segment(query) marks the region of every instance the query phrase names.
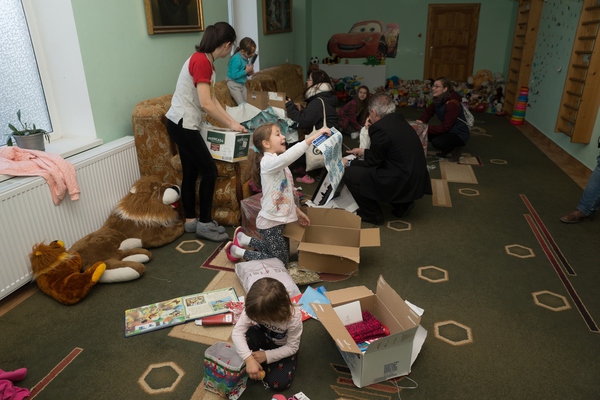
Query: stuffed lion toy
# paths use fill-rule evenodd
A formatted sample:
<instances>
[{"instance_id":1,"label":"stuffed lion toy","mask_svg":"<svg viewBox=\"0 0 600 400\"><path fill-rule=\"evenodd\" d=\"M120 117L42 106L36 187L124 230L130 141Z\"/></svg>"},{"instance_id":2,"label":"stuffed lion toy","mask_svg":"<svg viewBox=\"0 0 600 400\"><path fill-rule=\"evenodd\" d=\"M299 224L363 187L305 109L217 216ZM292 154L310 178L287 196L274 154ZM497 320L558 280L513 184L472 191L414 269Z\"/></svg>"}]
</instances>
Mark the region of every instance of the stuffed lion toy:
<instances>
[{"instance_id":1,"label":"stuffed lion toy","mask_svg":"<svg viewBox=\"0 0 600 400\"><path fill-rule=\"evenodd\" d=\"M68 251L80 253L84 271L100 261L106 263L106 270L99 281L103 283L122 282L136 279L143 275L145 271L144 263L150 260L153 255L147 249L161 246L172 242L184 233L184 225L175 209L177 201L180 197L180 190L177 185L163 182L154 176L145 176L134 183L129 192L117 205L101 228L77 241Z\"/></svg>"},{"instance_id":2,"label":"stuffed lion toy","mask_svg":"<svg viewBox=\"0 0 600 400\"><path fill-rule=\"evenodd\" d=\"M49 244L41 243L34 246L29 256L34 275L33 280L37 282L39 288L46 294L63 304L70 305L77 303L85 297L99 280L105 270L106 266L103 262L97 262L82 273L82 260L79 254L67 252L62 241L54 241Z\"/></svg>"},{"instance_id":3,"label":"stuffed lion toy","mask_svg":"<svg viewBox=\"0 0 600 400\"><path fill-rule=\"evenodd\" d=\"M474 76L468 77L467 82L475 88L480 88L494 82L494 78L492 72L486 69L478 70Z\"/></svg>"}]
</instances>

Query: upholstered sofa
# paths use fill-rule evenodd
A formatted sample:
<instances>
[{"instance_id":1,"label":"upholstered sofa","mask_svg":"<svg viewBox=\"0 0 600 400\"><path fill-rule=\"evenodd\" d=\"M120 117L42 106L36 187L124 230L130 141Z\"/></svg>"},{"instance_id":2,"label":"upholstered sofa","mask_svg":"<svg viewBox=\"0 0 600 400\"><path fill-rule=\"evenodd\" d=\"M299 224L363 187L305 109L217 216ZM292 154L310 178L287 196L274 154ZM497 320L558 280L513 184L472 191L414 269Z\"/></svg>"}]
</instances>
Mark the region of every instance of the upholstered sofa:
<instances>
[{"instance_id":1,"label":"upholstered sofa","mask_svg":"<svg viewBox=\"0 0 600 400\"><path fill-rule=\"evenodd\" d=\"M293 101L299 103L303 102L303 92L305 88L305 76L304 78L302 67L298 65L287 63L262 70L255 73L252 77L251 81L259 81L263 91L285 92Z\"/></svg>"},{"instance_id":2,"label":"upholstered sofa","mask_svg":"<svg viewBox=\"0 0 600 400\"><path fill-rule=\"evenodd\" d=\"M166 182L173 182L181 185L182 170L177 147L170 139L166 130L166 113L170 106L172 93L141 101L135 107L132 114L132 124L141 176L152 175L157 176ZM218 176L213 201L213 217L219 224L234 226L240 225L241 221L240 201L254 194L249 185L251 168L249 160L233 163L215 160L218 171ZM259 90L286 92L288 96L294 99L302 97L304 81L301 67L293 64L284 64L257 72L246 84L249 91ZM225 82L220 81L215 84L215 96L223 107L236 105ZM217 121L207 118L210 123L220 125ZM183 218L183 210L180 205L178 211Z\"/></svg>"}]
</instances>

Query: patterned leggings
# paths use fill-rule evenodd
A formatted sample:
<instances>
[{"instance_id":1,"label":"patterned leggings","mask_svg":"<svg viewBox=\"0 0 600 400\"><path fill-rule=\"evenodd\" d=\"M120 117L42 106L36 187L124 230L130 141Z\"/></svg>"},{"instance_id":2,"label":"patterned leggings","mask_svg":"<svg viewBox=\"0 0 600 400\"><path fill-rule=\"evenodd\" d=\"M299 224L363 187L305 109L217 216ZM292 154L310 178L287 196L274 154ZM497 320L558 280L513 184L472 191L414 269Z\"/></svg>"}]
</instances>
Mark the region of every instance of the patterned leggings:
<instances>
[{"instance_id":1,"label":"patterned leggings","mask_svg":"<svg viewBox=\"0 0 600 400\"><path fill-rule=\"evenodd\" d=\"M265 229L257 229L263 240L252 237L248 246L254 248L254 250L246 250L244 256L247 261L254 260L259 260L271 258L278 258L283 262L286 267L289 261L289 239L283 236L283 231L286 225L282 224L271 228Z\"/></svg>"},{"instance_id":2,"label":"patterned leggings","mask_svg":"<svg viewBox=\"0 0 600 400\"><path fill-rule=\"evenodd\" d=\"M295 354L270 364L265 363L261 364L266 374L263 380L269 387L275 390L284 390L290 386L295 375L298 363L298 354ZM274 343L268 334L267 330L258 326L251 326L246 333L246 339L250 350L254 351L274 349L280 347Z\"/></svg>"}]
</instances>

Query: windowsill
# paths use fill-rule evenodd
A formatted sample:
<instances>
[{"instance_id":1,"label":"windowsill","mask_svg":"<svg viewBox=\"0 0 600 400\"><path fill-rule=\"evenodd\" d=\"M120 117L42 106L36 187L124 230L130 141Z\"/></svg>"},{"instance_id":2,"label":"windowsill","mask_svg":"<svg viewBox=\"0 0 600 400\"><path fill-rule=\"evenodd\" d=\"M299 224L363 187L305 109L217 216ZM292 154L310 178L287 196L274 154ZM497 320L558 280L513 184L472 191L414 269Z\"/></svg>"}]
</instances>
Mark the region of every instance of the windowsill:
<instances>
[{"instance_id":1,"label":"windowsill","mask_svg":"<svg viewBox=\"0 0 600 400\"><path fill-rule=\"evenodd\" d=\"M63 138L55 140L49 143L45 143L45 151L49 153L59 154L62 157L66 159L71 156L101 145L103 141L97 138L83 138ZM15 176L0 174L0 183L12 178Z\"/></svg>"}]
</instances>

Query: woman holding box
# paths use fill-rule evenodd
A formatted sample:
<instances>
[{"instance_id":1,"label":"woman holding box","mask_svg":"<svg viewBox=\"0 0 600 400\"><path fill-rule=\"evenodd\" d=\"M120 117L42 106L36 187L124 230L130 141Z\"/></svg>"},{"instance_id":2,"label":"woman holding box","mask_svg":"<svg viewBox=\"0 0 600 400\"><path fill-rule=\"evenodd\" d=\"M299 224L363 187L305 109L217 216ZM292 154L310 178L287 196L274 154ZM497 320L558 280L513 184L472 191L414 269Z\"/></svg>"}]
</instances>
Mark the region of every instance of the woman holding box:
<instances>
[{"instance_id":1,"label":"woman holding box","mask_svg":"<svg viewBox=\"0 0 600 400\"><path fill-rule=\"evenodd\" d=\"M183 170L182 189L181 196L185 214L185 232L195 232L198 237L218 242L229 240L225 230L212 219L212 204L217 175L216 165L200 133L201 126L206 113L231 130L245 132L245 128L229 116L214 96L214 86L216 78L214 63L216 59L226 57L231 51L236 39L236 32L227 22L218 22L207 27L196 50L184 64L180 73L170 107L167 113L167 130L172 140L177 144ZM198 192L199 214L196 219L196 181L200 174L202 178Z\"/></svg>"}]
</instances>

